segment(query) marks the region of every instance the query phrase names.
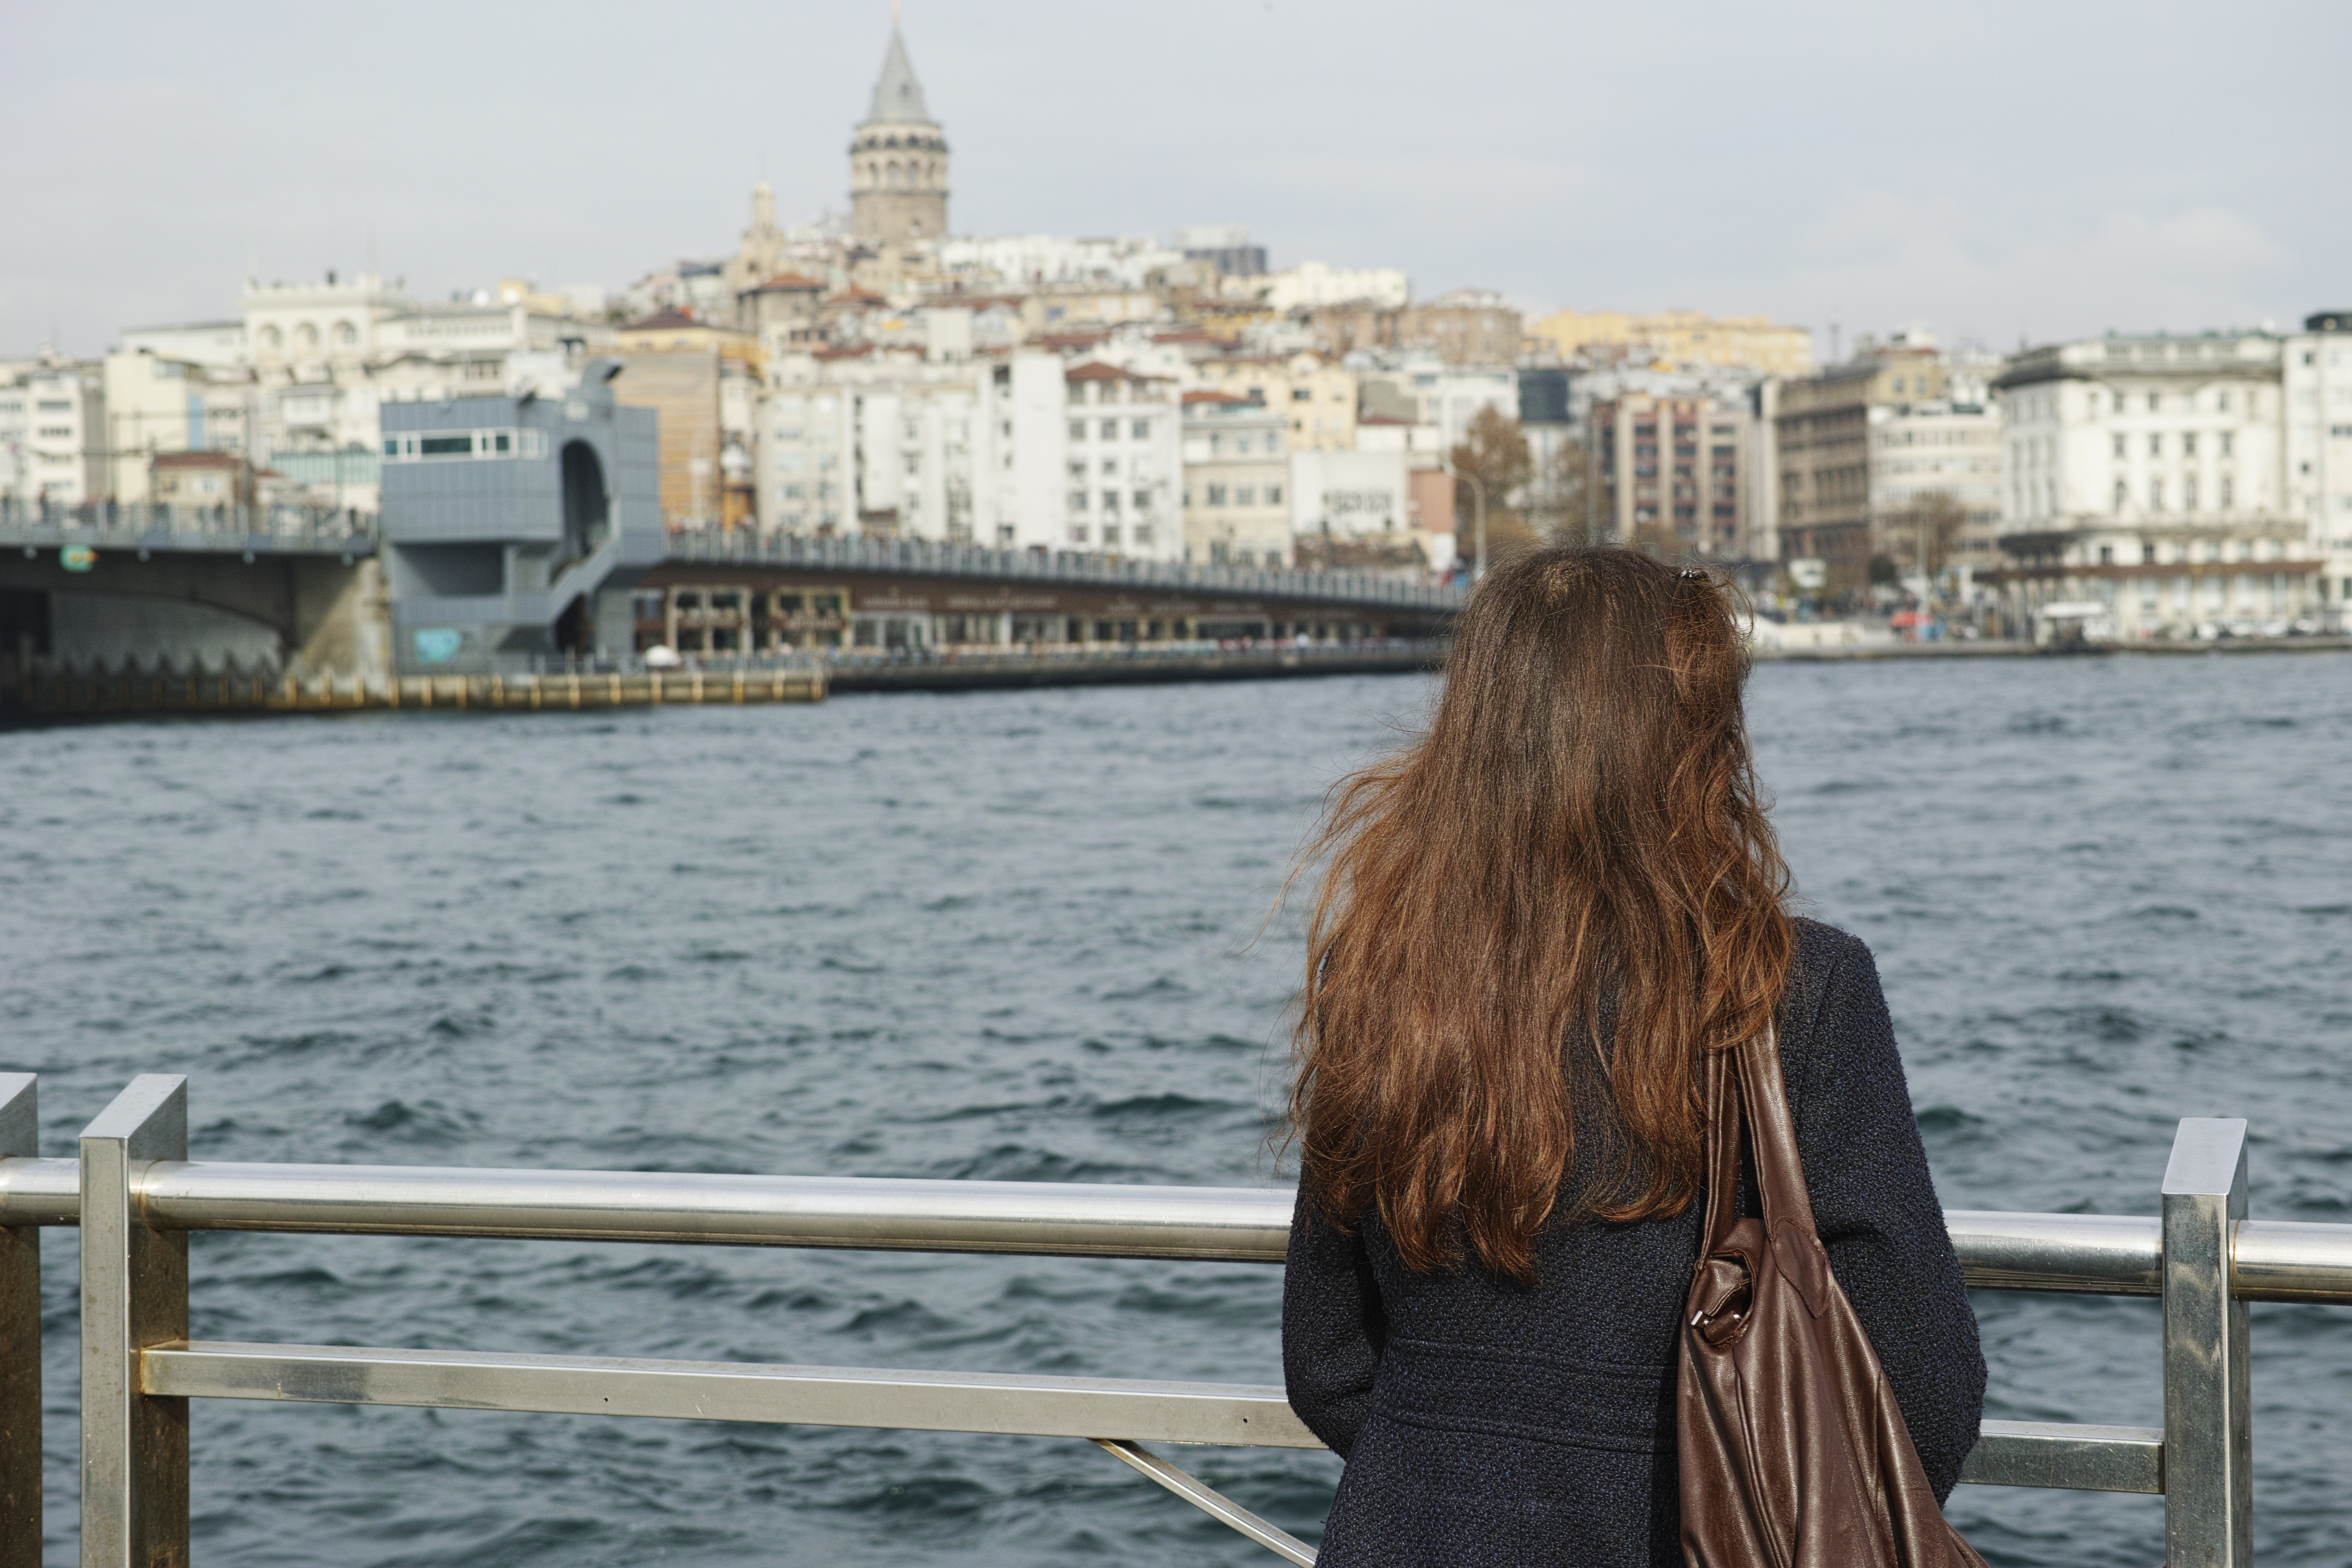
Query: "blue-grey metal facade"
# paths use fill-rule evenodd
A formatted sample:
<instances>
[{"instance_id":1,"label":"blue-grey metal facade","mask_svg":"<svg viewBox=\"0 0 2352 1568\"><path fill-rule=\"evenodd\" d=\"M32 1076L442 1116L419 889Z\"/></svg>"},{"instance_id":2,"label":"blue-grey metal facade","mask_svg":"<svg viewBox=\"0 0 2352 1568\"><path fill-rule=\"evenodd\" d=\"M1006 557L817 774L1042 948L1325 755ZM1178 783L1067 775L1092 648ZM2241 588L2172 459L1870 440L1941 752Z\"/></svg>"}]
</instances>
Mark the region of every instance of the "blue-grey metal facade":
<instances>
[{"instance_id":1,"label":"blue-grey metal facade","mask_svg":"<svg viewBox=\"0 0 2352 1568\"><path fill-rule=\"evenodd\" d=\"M579 386L559 396L477 396L382 405L382 529L397 666L404 672L516 672L566 654L613 656L630 652L626 640L604 646L626 618L608 604L661 556L667 534L659 509L656 416L651 410L617 405L611 384L622 370L618 360L600 359L587 364Z\"/></svg>"}]
</instances>

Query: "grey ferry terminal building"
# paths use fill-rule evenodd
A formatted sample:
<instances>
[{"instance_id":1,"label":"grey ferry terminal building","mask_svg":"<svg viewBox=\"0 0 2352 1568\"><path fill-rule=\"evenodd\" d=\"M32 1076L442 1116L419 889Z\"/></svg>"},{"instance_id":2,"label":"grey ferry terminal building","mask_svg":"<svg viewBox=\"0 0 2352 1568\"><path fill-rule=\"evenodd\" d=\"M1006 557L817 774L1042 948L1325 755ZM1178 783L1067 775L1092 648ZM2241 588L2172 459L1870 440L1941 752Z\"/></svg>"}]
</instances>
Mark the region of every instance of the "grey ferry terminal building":
<instances>
[{"instance_id":1,"label":"grey ferry terminal building","mask_svg":"<svg viewBox=\"0 0 2352 1568\"><path fill-rule=\"evenodd\" d=\"M382 405L382 538L392 611L394 663L402 673L524 673L563 656L625 657L634 649L628 588L663 555L666 532L658 499L656 416L652 410L617 405L611 384L622 365L607 357L589 362L577 387L559 396L474 396Z\"/></svg>"}]
</instances>

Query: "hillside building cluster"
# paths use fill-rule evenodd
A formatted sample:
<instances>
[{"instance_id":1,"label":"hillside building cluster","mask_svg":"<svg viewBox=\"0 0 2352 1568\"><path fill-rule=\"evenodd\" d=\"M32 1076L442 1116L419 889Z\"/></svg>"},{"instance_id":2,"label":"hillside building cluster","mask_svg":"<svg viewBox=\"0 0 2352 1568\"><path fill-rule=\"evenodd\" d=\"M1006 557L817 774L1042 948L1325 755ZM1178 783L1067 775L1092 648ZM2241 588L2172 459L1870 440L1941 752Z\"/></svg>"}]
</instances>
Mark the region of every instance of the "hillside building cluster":
<instances>
[{"instance_id":1,"label":"hillside building cluster","mask_svg":"<svg viewBox=\"0 0 2352 1568\"><path fill-rule=\"evenodd\" d=\"M667 529L878 536L1237 565L1343 565L1433 576L1459 571L1478 503L1504 525L1737 563L1762 586L1831 595L1892 582L2021 611L2061 598L2108 605L2126 636L2193 635L2216 624L2340 621L2352 596L2352 314L2319 312L2299 330L2111 336L1994 354L1903 330L1817 367L1811 331L1755 317L1565 310L1534 321L1489 290L1417 297L1402 271L1301 262L1280 269L1241 226L1204 224L1157 237L973 237L951 227L952 150L895 26L864 118L848 141L848 210L788 226L761 184L735 251L658 267L623 289L544 290L521 279L434 302L375 274L245 286L239 313L218 321L131 329L98 361L44 354L0 364L0 502L19 507L287 504L372 514L394 405L473 395L564 398L590 363L620 364L611 395L657 416L659 511ZM1507 494L1487 495L1454 474L1518 442Z\"/></svg>"}]
</instances>

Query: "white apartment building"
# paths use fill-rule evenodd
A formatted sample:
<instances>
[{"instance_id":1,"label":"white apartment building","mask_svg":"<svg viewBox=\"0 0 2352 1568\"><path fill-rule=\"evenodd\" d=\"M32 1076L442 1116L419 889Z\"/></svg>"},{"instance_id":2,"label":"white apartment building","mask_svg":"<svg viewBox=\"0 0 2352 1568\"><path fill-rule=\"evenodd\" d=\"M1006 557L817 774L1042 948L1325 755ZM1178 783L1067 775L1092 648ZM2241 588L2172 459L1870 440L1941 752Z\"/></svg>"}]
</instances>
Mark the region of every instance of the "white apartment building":
<instances>
[{"instance_id":1,"label":"white apartment building","mask_svg":"<svg viewBox=\"0 0 2352 1568\"><path fill-rule=\"evenodd\" d=\"M951 238L936 246L937 263L943 273L969 283L1010 285L1017 288L1111 284L1141 290L1168 269L1185 266L1185 257L1148 235L1085 239L1031 234L1014 237Z\"/></svg>"},{"instance_id":2,"label":"white apartment building","mask_svg":"<svg viewBox=\"0 0 2352 1568\"><path fill-rule=\"evenodd\" d=\"M1185 558L1185 522L1180 501L1184 475L1183 417L1174 382L1094 361L1070 369L1064 377L1066 492L1064 517L1067 545L1170 562Z\"/></svg>"},{"instance_id":3,"label":"white apartment building","mask_svg":"<svg viewBox=\"0 0 2352 1568\"><path fill-rule=\"evenodd\" d=\"M1411 300L1410 280L1402 270L1391 268L1349 269L1333 268L1319 261L1304 261L1295 268L1257 279L1232 279L1228 287L1260 295L1271 309L1285 311L1329 305L1368 301L1384 308L1402 308Z\"/></svg>"},{"instance_id":4,"label":"white apartment building","mask_svg":"<svg viewBox=\"0 0 2352 1568\"><path fill-rule=\"evenodd\" d=\"M2276 630L2315 613L2322 563L2313 550L2311 520L2285 492L2281 341L2266 332L2118 336L2053 345L2018 355L1994 384L2003 422L2002 582L2020 614L2053 601L2102 601L2109 605L2123 638L2209 635L2219 629Z\"/></svg>"},{"instance_id":5,"label":"white apartment building","mask_svg":"<svg viewBox=\"0 0 2352 1568\"><path fill-rule=\"evenodd\" d=\"M2344 628L2352 614L2352 310L2318 312L2305 319L2303 331L2289 336L2283 344L2282 368L2285 418L2285 484L2289 504L2309 519L2315 550L2322 562L2320 596L2333 628Z\"/></svg>"},{"instance_id":6,"label":"white apartment building","mask_svg":"<svg viewBox=\"0 0 2352 1568\"><path fill-rule=\"evenodd\" d=\"M1156 560L1181 559L1180 416L1172 382L1094 361L1073 366L1054 353L1025 352L1000 359L928 361L910 354L790 358L777 367L757 418L759 510L763 527L787 532L880 533L1011 549L1081 550Z\"/></svg>"},{"instance_id":7,"label":"white apartment building","mask_svg":"<svg viewBox=\"0 0 2352 1568\"><path fill-rule=\"evenodd\" d=\"M0 370L0 497L20 503L73 507L107 495L106 430L103 375L99 365L47 356Z\"/></svg>"},{"instance_id":8,"label":"white apartment building","mask_svg":"<svg viewBox=\"0 0 2352 1568\"><path fill-rule=\"evenodd\" d=\"M1957 589L1964 600L1972 593L1975 574L2000 565L1998 539L2002 530L2002 427L2000 411L1990 402L1989 388L1955 378L1947 384L1953 396L1928 402L1871 405L1867 414L1870 435L1870 492L1872 510L1888 531L1900 531L1902 517L1919 515L1919 509L1933 498L1948 498L1960 509L1962 521L1942 564L1957 577Z\"/></svg>"},{"instance_id":9,"label":"white apartment building","mask_svg":"<svg viewBox=\"0 0 2352 1568\"><path fill-rule=\"evenodd\" d=\"M1466 440L1470 425L1482 411L1491 407L1515 421L1519 412L1517 371L1511 366L1478 367L1447 365L1430 351L1360 351L1348 354L1345 363L1356 375L1363 390L1363 412L1402 416L1409 412L1416 423L1434 427L1441 450L1446 452Z\"/></svg>"},{"instance_id":10,"label":"white apartment building","mask_svg":"<svg viewBox=\"0 0 2352 1568\"><path fill-rule=\"evenodd\" d=\"M1272 568L1288 566L1293 561L1286 416L1277 410L1227 392L1196 391L1183 395L1183 559L1191 563Z\"/></svg>"},{"instance_id":11,"label":"white apartment building","mask_svg":"<svg viewBox=\"0 0 2352 1568\"><path fill-rule=\"evenodd\" d=\"M126 398L108 479L124 500L144 494L144 480L133 478L152 451L200 449L236 450L283 475L312 503L371 511L376 508L381 403L531 390L553 395L569 388L587 351L611 342L611 329L484 291L443 305L422 305L375 274L344 278L330 273L321 283L246 283L241 319L128 330L107 374Z\"/></svg>"},{"instance_id":12,"label":"white apartment building","mask_svg":"<svg viewBox=\"0 0 2352 1568\"><path fill-rule=\"evenodd\" d=\"M1451 512L1424 528L1415 488L1436 480L1450 493L1451 482L1399 442L1380 449L1292 451L1290 460L1291 523L1295 542L1327 539L1332 547L1330 559L1349 565L1349 544L1372 547L1357 553L1354 563L1371 570L1405 571L1411 576L1447 571L1454 560L1456 542Z\"/></svg>"}]
</instances>

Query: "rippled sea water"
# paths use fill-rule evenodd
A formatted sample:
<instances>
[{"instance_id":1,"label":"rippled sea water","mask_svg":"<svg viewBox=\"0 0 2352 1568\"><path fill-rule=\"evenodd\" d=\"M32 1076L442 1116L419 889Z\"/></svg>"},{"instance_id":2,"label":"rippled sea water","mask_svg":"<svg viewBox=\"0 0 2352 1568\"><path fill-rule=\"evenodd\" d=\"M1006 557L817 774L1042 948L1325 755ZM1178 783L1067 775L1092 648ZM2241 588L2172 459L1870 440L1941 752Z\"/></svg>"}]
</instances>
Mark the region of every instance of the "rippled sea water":
<instances>
[{"instance_id":1,"label":"rippled sea water","mask_svg":"<svg viewBox=\"0 0 2352 1568\"><path fill-rule=\"evenodd\" d=\"M1 733L0 1066L39 1071L51 1154L135 1072L188 1074L194 1158L1239 1184L1280 1183L1265 1138L1283 1079L1282 1014L1300 962L1295 918L1261 924L1324 788L1411 726L1433 688L1418 677L837 700L815 709L675 709L613 716L378 715L302 721L126 723ZM2176 1117L2251 1117L2255 1214L2352 1221L2352 658L2312 656L1761 667L1750 710L1779 823L1812 912L1862 934L1878 952L1941 1193L1948 1205L2150 1214ZM216 1402L194 1413L196 1556L205 1564L1250 1563L1273 1560L1078 1441ZM207 1233L192 1238L199 1337L1278 1382L1278 1273L1264 1267ZM2254 1309L2258 1543L2266 1564L2339 1564L2352 1558L2352 1309ZM1999 1416L2154 1424L2159 1414L2155 1303L1979 1295ZM2157 1500L1967 1488L1952 1513L1994 1564L2147 1565L2163 1557ZM49 1563L75 1561L75 1237L46 1237ZM1311 1540L1339 1471L1324 1454L1181 1450L1212 1483Z\"/></svg>"}]
</instances>

